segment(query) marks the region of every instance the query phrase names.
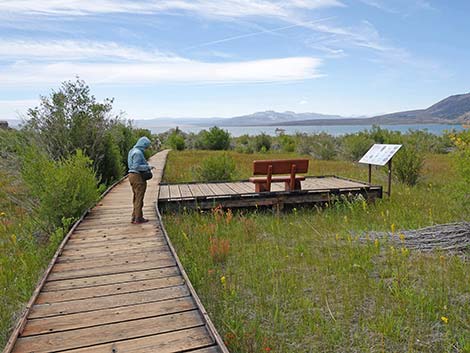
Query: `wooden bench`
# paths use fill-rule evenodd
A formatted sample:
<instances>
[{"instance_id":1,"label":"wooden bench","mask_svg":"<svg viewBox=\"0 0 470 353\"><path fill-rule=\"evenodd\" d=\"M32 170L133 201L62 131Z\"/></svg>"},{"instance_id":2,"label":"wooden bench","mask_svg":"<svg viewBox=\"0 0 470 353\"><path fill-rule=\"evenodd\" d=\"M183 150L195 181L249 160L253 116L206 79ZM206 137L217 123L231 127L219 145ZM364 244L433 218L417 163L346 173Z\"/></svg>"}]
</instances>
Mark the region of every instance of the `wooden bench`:
<instances>
[{"instance_id":1,"label":"wooden bench","mask_svg":"<svg viewBox=\"0 0 470 353\"><path fill-rule=\"evenodd\" d=\"M300 190L301 188L301 181L305 180L305 176L296 176L296 173L307 173L309 161L308 159L288 159L284 160L257 160L253 162L253 175L265 175L265 177L253 177L249 178L249 181L255 184L255 191L260 192L271 191L271 183L276 182L285 182L285 191ZM278 175L280 174L289 174L283 176L273 177L273 175Z\"/></svg>"}]
</instances>

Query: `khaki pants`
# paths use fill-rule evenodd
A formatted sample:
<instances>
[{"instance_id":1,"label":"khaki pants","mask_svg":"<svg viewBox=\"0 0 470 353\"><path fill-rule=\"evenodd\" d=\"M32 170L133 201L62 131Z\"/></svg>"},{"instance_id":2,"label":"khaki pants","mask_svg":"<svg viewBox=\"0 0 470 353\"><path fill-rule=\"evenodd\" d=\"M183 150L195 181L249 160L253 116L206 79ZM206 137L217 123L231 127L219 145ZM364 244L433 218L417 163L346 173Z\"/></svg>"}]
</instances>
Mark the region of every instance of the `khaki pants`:
<instances>
[{"instance_id":1,"label":"khaki pants","mask_svg":"<svg viewBox=\"0 0 470 353\"><path fill-rule=\"evenodd\" d=\"M140 174L134 173L129 173L129 180L132 187L133 193L133 208L132 219L143 218L143 211L142 213L144 195L147 187L147 182L143 180Z\"/></svg>"}]
</instances>

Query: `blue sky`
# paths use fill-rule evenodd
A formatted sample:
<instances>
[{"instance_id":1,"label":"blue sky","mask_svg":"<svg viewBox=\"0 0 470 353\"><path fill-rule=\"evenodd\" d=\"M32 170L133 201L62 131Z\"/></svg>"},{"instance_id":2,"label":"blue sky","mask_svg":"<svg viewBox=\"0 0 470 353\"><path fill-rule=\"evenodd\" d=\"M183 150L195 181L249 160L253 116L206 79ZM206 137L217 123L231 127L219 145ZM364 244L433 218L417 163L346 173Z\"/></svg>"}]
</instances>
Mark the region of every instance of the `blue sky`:
<instances>
[{"instance_id":1,"label":"blue sky","mask_svg":"<svg viewBox=\"0 0 470 353\"><path fill-rule=\"evenodd\" d=\"M466 0L291 0L278 1L258 0L67 0L26 0L10 1L0 0L0 118L16 118L38 103L38 97L58 88L61 82L78 76L86 81L98 99L114 97L116 111L123 110L128 118L139 119L162 117L228 117L266 110L327 113L346 115L370 115L426 107L452 94L469 92L470 28L467 24L470 2Z\"/></svg>"}]
</instances>

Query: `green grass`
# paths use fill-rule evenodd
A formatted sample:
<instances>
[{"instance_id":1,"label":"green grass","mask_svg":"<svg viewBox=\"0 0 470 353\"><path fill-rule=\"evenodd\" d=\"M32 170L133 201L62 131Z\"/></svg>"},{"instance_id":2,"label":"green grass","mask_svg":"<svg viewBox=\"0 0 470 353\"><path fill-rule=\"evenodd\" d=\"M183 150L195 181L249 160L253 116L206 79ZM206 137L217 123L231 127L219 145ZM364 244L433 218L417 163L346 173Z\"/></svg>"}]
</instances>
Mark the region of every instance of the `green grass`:
<instances>
[{"instance_id":1,"label":"green grass","mask_svg":"<svg viewBox=\"0 0 470 353\"><path fill-rule=\"evenodd\" d=\"M401 229L413 229L429 225L470 219L469 209L463 202L459 179L454 170L450 156L436 155L426 158L424 178L415 188L395 183L391 200L386 198L373 204L361 202L337 204L321 209L299 209L277 215L269 211L258 210L235 213L218 210L210 212L188 212L164 215L165 225L194 286L231 351L238 352L470 352L470 264L461 258L442 252L427 254L411 251L401 246L394 246L386 239L375 242L358 240L358 236L374 230L393 231L397 239ZM165 177L167 181L191 180L191 167L213 152L170 152ZM348 162L332 161L312 161L310 174L334 174L365 180L367 169ZM250 176L252 159L293 157L294 155L276 154L246 155L230 153L237 161L241 179ZM385 174L375 170L375 182L384 182ZM230 244L230 248L219 246L224 240Z\"/></svg>"},{"instance_id":2,"label":"green grass","mask_svg":"<svg viewBox=\"0 0 470 353\"><path fill-rule=\"evenodd\" d=\"M18 206L19 200L25 197L26 191L17 181L0 171L0 296L1 300L0 307L0 349L6 344L12 328L32 294L43 271L52 257L64 234L63 229L59 228L49 237L45 238L38 225L25 208Z\"/></svg>"}]
</instances>

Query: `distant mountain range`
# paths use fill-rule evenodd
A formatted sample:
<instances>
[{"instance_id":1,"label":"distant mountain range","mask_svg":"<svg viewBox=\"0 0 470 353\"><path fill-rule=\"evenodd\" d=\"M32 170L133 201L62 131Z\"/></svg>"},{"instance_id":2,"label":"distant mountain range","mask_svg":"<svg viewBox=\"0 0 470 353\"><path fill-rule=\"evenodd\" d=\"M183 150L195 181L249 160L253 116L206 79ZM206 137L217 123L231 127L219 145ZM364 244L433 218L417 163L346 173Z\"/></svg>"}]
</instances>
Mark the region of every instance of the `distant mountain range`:
<instances>
[{"instance_id":1,"label":"distant mountain range","mask_svg":"<svg viewBox=\"0 0 470 353\"><path fill-rule=\"evenodd\" d=\"M184 127L185 125L198 126L211 126L216 125L221 127L240 126L264 126L319 125L323 126L330 125L371 125L375 124L386 125L427 124L461 124L470 120L470 93L465 94L455 95L446 98L426 109L413 110L382 115L373 117L347 117L336 115L329 115L314 113L297 113L289 111L283 112L267 111L229 118L183 118L179 119L175 118L166 118L147 120L136 120L136 125L142 127L169 126L177 126Z\"/></svg>"},{"instance_id":2,"label":"distant mountain range","mask_svg":"<svg viewBox=\"0 0 470 353\"><path fill-rule=\"evenodd\" d=\"M289 111L283 112L268 111L230 118L169 118L147 119L134 120L135 125L142 128L165 127L173 127L178 126L182 128L189 126L199 126L204 127L217 125L221 127L240 126L261 126L320 125L324 126L329 125L370 125L374 124L385 125L430 124L460 124L464 123L469 124L470 120L470 93L465 94L453 95L442 100L426 109L413 110L394 113L371 117L345 117L337 115L329 115L314 113L297 113ZM11 127L18 127L20 120L8 120Z\"/></svg>"}]
</instances>

